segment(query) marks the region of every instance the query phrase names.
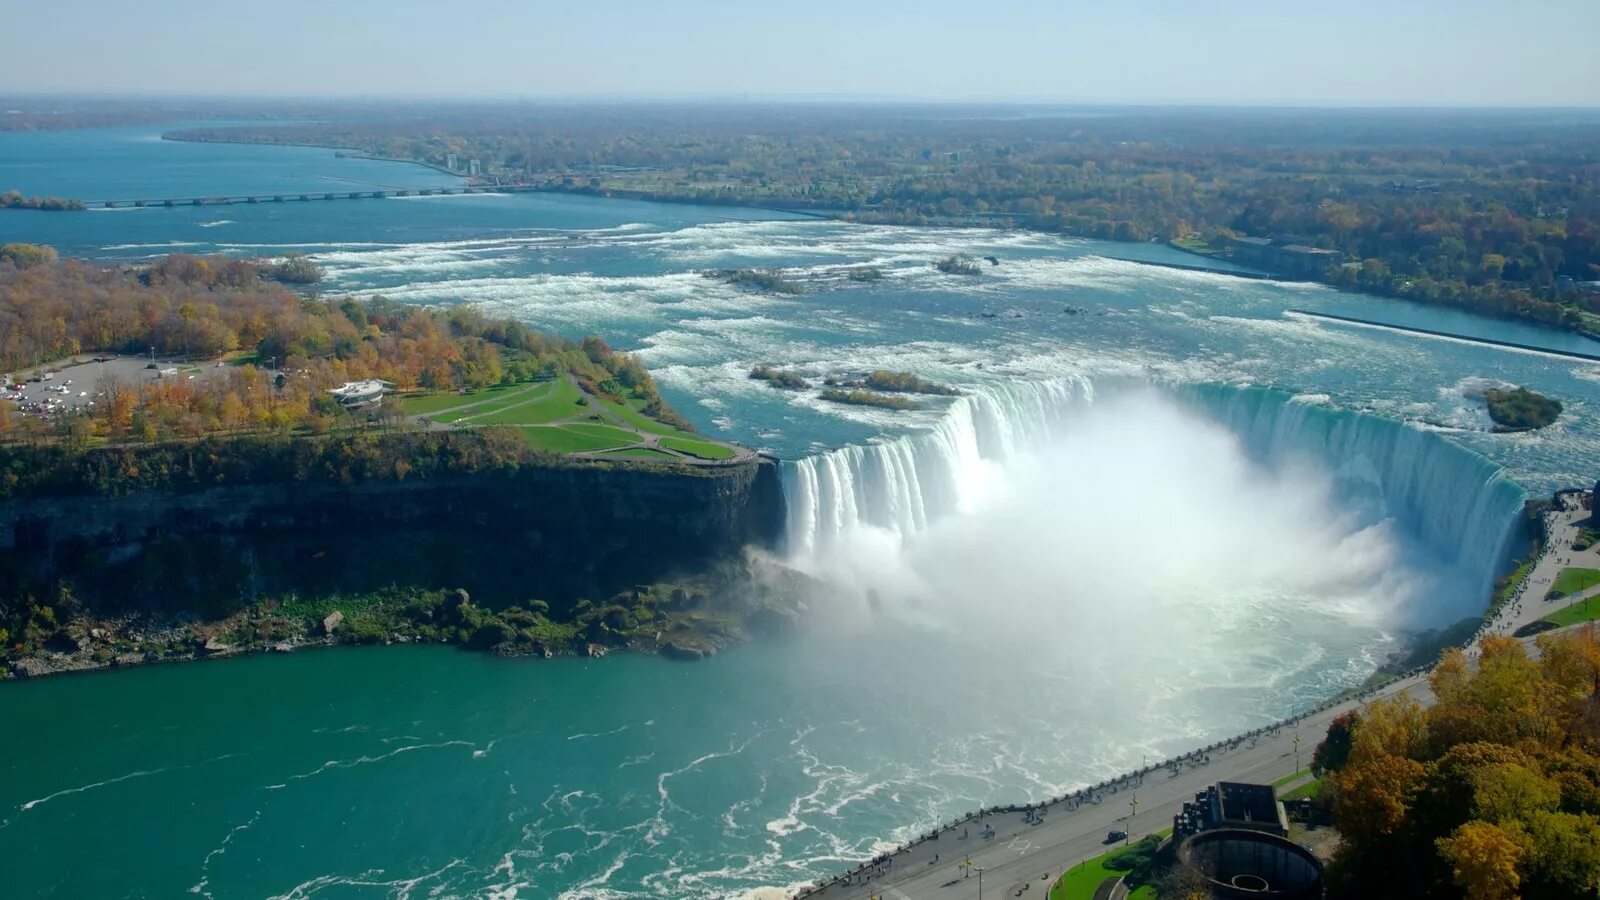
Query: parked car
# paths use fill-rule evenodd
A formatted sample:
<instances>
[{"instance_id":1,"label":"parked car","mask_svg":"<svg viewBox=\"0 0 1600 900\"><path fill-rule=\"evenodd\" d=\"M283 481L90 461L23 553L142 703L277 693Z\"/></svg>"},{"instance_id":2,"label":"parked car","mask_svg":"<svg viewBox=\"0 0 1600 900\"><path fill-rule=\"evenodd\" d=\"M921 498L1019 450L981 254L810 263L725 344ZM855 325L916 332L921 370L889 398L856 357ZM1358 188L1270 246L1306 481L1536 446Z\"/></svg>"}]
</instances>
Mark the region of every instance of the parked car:
<instances>
[{"instance_id":1,"label":"parked car","mask_svg":"<svg viewBox=\"0 0 1600 900\"><path fill-rule=\"evenodd\" d=\"M1109 831L1104 843L1109 844L1128 839L1128 832L1123 829L1114 829Z\"/></svg>"}]
</instances>

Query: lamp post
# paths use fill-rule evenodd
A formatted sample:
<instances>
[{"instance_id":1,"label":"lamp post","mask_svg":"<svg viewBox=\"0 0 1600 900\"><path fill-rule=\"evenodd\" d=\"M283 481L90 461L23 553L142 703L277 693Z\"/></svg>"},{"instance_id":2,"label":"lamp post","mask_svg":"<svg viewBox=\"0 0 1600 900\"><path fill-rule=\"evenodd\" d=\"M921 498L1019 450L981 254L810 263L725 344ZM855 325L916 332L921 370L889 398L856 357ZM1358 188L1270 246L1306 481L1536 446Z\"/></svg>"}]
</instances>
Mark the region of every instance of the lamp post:
<instances>
[{"instance_id":1,"label":"lamp post","mask_svg":"<svg viewBox=\"0 0 1600 900\"><path fill-rule=\"evenodd\" d=\"M1300 771L1300 747L1301 739L1296 730L1293 735L1293 743L1295 752L1296 766L1295 774L1298 775Z\"/></svg>"},{"instance_id":2,"label":"lamp post","mask_svg":"<svg viewBox=\"0 0 1600 900\"><path fill-rule=\"evenodd\" d=\"M1131 808L1129 827L1125 834L1125 846L1131 846L1131 833L1136 815L1138 803L1136 790L1129 804Z\"/></svg>"}]
</instances>

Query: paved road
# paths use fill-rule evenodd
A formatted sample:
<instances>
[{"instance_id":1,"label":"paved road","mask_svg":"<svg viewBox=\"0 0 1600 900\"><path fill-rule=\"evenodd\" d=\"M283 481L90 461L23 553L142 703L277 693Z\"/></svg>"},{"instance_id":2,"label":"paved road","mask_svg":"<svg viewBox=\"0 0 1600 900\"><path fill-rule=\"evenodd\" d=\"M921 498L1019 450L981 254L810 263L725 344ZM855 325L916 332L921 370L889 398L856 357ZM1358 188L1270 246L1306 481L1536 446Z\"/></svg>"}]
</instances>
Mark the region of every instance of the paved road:
<instances>
[{"instance_id":1,"label":"paved road","mask_svg":"<svg viewBox=\"0 0 1600 900\"><path fill-rule=\"evenodd\" d=\"M1124 786L1105 789L1096 803L1053 803L1046 811L1043 825L1026 824L1023 813L998 813L945 829L937 839L926 840L897 855L882 873L868 880L859 872L850 884L834 884L808 896L815 898L871 898L879 895L896 900L961 900L978 897L978 875L965 876L961 865L970 857L975 868L983 868L983 897L1013 897L1025 883L1024 897L1042 898L1051 881L1068 867L1105 852L1107 831L1125 827L1132 840L1170 826L1182 803L1218 780L1270 783L1297 771L1295 736L1299 735L1299 768L1308 767L1312 750L1324 738L1330 719L1361 704L1352 700L1270 733L1210 752L1208 762L1180 766L1175 776L1167 768L1128 778ZM1433 699L1425 679L1420 676L1384 688L1381 697L1407 692L1428 704ZM997 832L991 839L981 836L985 824ZM1129 803L1137 797L1136 811Z\"/></svg>"},{"instance_id":2,"label":"paved road","mask_svg":"<svg viewBox=\"0 0 1600 900\"><path fill-rule=\"evenodd\" d=\"M962 866L970 859L974 870L982 869L982 897L1044 897L1052 881L1068 868L1105 852L1107 832L1115 827L1128 830L1131 841L1170 826L1184 801L1220 780L1272 783L1308 766L1313 748L1324 739L1330 720L1375 698L1370 696L1342 703L1281 728L1210 752L1206 762L1187 763L1174 770L1160 768L1101 791L1097 803L1056 802L1047 807L1042 824L1029 824L1022 812L992 813L974 821L944 827L936 838L924 839L892 857L887 864L860 870L804 897L831 900L966 900L979 897L980 878ZM1569 548L1580 524L1590 516L1587 509L1573 509L1552 513L1552 538L1529 579L1522 602L1508 604L1482 634L1506 634L1584 596L1600 594L1600 587L1560 602L1542 600L1560 570L1574 564L1600 568L1600 546L1580 553ZM1411 695L1426 707L1434 699L1424 674L1386 685L1376 696ZM984 827L993 827L994 837L985 837Z\"/></svg>"}]
</instances>

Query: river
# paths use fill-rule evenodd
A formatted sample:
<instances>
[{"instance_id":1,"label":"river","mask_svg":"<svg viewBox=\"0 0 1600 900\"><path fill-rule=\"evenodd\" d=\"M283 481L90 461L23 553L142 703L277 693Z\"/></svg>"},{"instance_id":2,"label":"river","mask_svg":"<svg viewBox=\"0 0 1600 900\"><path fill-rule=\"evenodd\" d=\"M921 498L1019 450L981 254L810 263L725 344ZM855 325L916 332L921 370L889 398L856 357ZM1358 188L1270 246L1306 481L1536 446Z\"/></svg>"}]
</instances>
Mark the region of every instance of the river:
<instances>
[{"instance_id":1,"label":"river","mask_svg":"<svg viewBox=\"0 0 1600 900\"><path fill-rule=\"evenodd\" d=\"M792 561L850 588L807 637L740 648L695 666L626 656L597 660L511 661L437 648L343 650L7 684L0 691L9 752L0 763L0 866L17 896L293 896L712 897L815 879L914 829L984 803L1046 796L1269 720L1364 679L1409 629L1439 627L1476 611L1521 493L1495 467L1533 492L1594 482L1600 365L1289 314L1300 309L1589 353L1585 338L1329 289L1141 265L1196 261L1174 250L1019 232L852 225L769 212L554 195L470 196L0 215L0 240L51 243L67 255L130 261L172 252L311 253L329 270L324 291L428 303L470 302L573 337L592 332L643 354L669 399L709 434L771 450L788 461ZM0 136L0 177L28 193L100 198L442 186L451 177L420 166L339 158L325 150L163 142L156 127ZM839 406L748 379L757 362L788 366L815 380L868 368L908 369L970 393L908 413ZM1494 434L1473 390L1526 383L1566 403L1561 423L1537 434ZM703 269L780 265L807 290L797 297L749 293L702 276ZM977 277L938 274L928 262L956 251L999 260ZM884 273L879 281L851 281L842 269L870 263Z\"/></svg>"}]
</instances>

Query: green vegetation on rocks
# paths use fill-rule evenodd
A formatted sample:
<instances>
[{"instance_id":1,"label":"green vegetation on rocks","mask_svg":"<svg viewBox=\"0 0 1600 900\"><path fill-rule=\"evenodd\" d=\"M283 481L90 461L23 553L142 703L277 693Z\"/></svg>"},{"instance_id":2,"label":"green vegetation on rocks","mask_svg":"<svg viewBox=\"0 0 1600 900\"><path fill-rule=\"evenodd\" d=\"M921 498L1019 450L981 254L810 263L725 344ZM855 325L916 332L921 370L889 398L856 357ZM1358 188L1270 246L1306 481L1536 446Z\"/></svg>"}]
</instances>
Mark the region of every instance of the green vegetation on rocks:
<instances>
[{"instance_id":1,"label":"green vegetation on rocks","mask_svg":"<svg viewBox=\"0 0 1600 900\"><path fill-rule=\"evenodd\" d=\"M863 380L863 385L871 390L898 393L914 393L931 395L954 396L961 393L954 388L927 380L909 372L894 372L883 370L873 370Z\"/></svg>"},{"instance_id":2,"label":"green vegetation on rocks","mask_svg":"<svg viewBox=\"0 0 1600 900\"><path fill-rule=\"evenodd\" d=\"M748 376L752 379L765 381L775 386L789 390L803 390L809 388L810 384L805 378L793 373L778 369L772 366L763 364L754 367Z\"/></svg>"},{"instance_id":3,"label":"green vegetation on rocks","mask_svg":"<svg viewBox=\"0 0 1600 900\"><path fill-rule=\"evenodd\" d=\"M1524 386L1509 390L1493 389L1485 390L1484 397L1491 418L1500 431L1522 431L1543 428L1555 422L1564 408L1559 401L1532 391Z\"/></svg>"},{"instance_id":4,"label":"green vegetation on rocks","mask_svg":"<svg viewBox=\"0 0 1600 900\"><path fill-rule=\"evenodd\" d=\"M803 285L785 278L775 271L756 269L739 269L737 270L721 270L708 273L708 277L718 278L734 286L773 293L796 295L804 293Z\"/></svg>"},{"instance_id":5,"label":"green vegetation on rocks","mask_svg":"<svg viewBox=\"0 0 1600 900\"><path fill-rule=\"evenodd\" d=\"M982 274L982 266L972 257L965 254L958 254L940 259L933 264L938 271L947 274L974 276Z\"/></svg>"},{"instance_id":6,"label":"green vegetation on rocks","mask_svg":"<svg viewBox=\"0 0 1600 900\"><path fill-rule=\"evenodd\" d=\"M894 410L913 410L919 408L919 404L905 397L879 393L859 389L847 390L831 388L820 393L821 399L844 404L875 407Z\"/></svg>"}]
</instances>

